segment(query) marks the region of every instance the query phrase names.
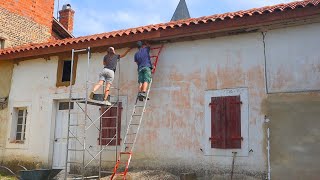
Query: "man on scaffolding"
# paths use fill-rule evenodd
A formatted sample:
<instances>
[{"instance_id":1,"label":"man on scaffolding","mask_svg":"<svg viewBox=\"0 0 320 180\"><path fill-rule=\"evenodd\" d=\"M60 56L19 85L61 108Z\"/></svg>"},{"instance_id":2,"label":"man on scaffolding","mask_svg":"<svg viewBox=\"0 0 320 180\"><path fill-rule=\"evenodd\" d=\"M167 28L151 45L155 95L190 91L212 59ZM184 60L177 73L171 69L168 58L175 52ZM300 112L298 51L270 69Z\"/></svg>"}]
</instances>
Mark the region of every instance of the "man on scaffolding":
<instances>
[{"instance_id":1,"label":"man on scaffolding","mask_svg":"<svg viewBox=\"0 0 320 180\"><path fill-rule=\"evenodd\" d=\"M104 67L99 75L99 82L94 86L93 90L90 94L90 99L93 99L95 92L105 83L104 103L108 106L112 105L111 104L107 99L109 94L110 87L114 79L115 71L116 71L117 63L120 59L121 58L125 57L131 49L131 48L128 49L121 55L115 53L115 49L113 47L109 47L107 51L107 55L105 55L103 59L103 63Z\"/></svg>"}]
</instances>

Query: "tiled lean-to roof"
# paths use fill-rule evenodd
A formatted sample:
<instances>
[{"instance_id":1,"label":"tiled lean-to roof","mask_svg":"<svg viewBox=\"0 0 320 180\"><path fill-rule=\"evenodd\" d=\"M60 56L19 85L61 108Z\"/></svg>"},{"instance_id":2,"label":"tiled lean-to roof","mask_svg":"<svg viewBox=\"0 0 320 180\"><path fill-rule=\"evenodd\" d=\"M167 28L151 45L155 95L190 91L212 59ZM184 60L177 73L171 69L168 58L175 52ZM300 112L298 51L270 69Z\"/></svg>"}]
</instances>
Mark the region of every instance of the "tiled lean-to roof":
<instances>
[{"instance_id":1,"label":"tiled lean-to roof","mask_svg":"<svg viewBox=\"0 0 320 180\"><path fill-rule=\"evenodd\" d=\"M109 32L74 38L59 40L37 44L29 44L17 47L4 49L0 51L0 60L10 59L14 59L14 56L4 57L6 55L12 55L22 53L28 51L37 51L41 50L40 55L52 53L57 53L69 50L68 46L73 45L73 48L82 47L78 44L83 44L82 48L88 46L96 47L109 44L98 43L97 41L110 40L110 44L122 43L123 44L141 39L141 40L156 39L161 39L161 37L168 37L166 38L181 36L187 36L186 33L191 34L195 32L200 33L205 33L213 30L217 31L226 27L230 27L234 28L248 24L247 21L251 20L251 24L253 25L260 22L269 22L292 18L301 18L305 16L320 15L320 0L305 0L303 1L298 1L290 3L274 5L275 6L268 6L230 13L218 14L196 18L191 18L177 21L173 21L165 23L155 24L128 29ZM28 53L24 56L20 56L17 58L35 56L35 53ZM55 51L50 52L46 50L57 48ZM268 16L273 16L268 19L267 20Z\"/></svg>"}]
</instances>

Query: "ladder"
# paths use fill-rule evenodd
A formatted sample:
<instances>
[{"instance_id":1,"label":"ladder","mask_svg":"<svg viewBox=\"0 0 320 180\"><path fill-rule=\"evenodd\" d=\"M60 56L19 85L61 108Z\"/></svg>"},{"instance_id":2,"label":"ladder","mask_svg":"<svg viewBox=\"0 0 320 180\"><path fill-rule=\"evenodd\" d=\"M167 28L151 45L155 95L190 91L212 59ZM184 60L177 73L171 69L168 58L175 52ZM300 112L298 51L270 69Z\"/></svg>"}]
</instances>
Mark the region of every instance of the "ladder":
<instances>
[{"instance_id":1,"label":"ladder","mask_svg":"<svg viewBox=\"0 0 320 180\"><path fill-rule=\"evenodd\" d=\"M136 99L131 116L127 129L123 143L121 147L119 156L115 166L113 170L113 174L111 176L110 180L114 180L113 179L116 175L123 176L123 180L125 180L128 172L129 165L131 161L133 152L137 138L143 118L147 103L149 99L149 95L152 83L152 78L147 90L147 94L145 100L141 102L139 99L138 95L137 95ZM150 50L154 50L158 51L155 55L151 55L150 58L154 60L152 72L153 75L155 73L160 54L162 50L163 46L162 44L161 46L157 47L150 48Z\"/></svg>"}]
</instances>

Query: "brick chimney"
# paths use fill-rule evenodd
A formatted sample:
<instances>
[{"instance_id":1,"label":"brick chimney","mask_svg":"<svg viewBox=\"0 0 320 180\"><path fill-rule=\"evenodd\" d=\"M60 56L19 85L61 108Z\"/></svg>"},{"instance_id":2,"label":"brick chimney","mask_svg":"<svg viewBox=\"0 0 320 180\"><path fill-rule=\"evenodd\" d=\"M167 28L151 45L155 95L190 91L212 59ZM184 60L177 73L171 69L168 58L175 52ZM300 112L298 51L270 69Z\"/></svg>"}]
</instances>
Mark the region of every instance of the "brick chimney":
<instances>
[{"instance_id":1,"label":"brick chimney","mask_svg":"<svg viewBox=\"0 0 320 180\"><path fill-rule=\"evenodd\" d=\"M64 4L62 10L59 11L59 16L60 14L59 21L61 23L71 34L73 30L74 20L74 15L75 11L71 9L71 5L70 4L66 4L65 6Z\"/></svg>"}]
</instances>

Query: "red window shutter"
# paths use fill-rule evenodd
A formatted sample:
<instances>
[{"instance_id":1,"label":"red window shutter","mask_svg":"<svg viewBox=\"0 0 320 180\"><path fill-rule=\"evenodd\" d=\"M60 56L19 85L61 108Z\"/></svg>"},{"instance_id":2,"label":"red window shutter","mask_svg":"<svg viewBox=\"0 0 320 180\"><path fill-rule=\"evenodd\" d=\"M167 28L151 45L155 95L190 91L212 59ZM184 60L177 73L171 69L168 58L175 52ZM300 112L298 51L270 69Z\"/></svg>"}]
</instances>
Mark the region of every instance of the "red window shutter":
<instances>
[{"instance_id":1,"label":"red window shutter","mask_svg":"<svg viewBox=\"0 0 320 180\"><path fill-rule=\"evenodd\" d=\"M211 138L210 136L211 144L211 148L224 149L237 149L241 148L241 143L242 139L241 134L241 105L240 96L227 96L223 97L212 97L210 105L211 107Z\"/></svg>"},{"instance_id":2,"label":"red window shutter","mask_svg":"<svg viewBox=\"0 0 320 180\"><path fill-rule=\"evenodd\" d=\"M109 141L112 139L103 139L106 138L113 138L116 132L116 130L114 129L102 129L102 139L101 141L102 145L107 145L109 142L111 143L109 145L116 145L116 142L118 142L117 145L120 145L121 137L120 138L121 130L121 118L122 104L120 101L119 105L119 109L118 111L116 107L113 107L109 110L103 115L101 120L102 124L102 127L109 128L116 127L116 120L117 110L118 112L118 123L117 140L115 139L111 141L111 142ZM106 110L106 108L102 108L101 114L102 113ZM99 146L100 144L100 138L99 139ZM110 118L113 117L115 118ZM99 136L100 137L100 133Z\"/></svg>"},{"instance_id":3,"label":"red window shutter","mask_svg":"<svg viewBox=\"0 0 320 180\"><path fill-rule=\"evenodd\" d=\"M226 118L224 108L224 97L213 97L212 96L210 105L211 107L211 139L210 137L211 143L211 148L221 148L221 149L225 148L225 122Z\"/></svg>"},{"instance_id":4,"label":"red window shutter","mask_svg":"<svg viewBox=\"0 0 320 180\"><path fill-rule=\"evenodd\" d=\"M226 123L226 149L240 149L241 147L241 143L242 139L241 134L241 105L240 96L229 96L231 97L226 97L226 114L227 118Z\"/></svg>"}]
</instances>

